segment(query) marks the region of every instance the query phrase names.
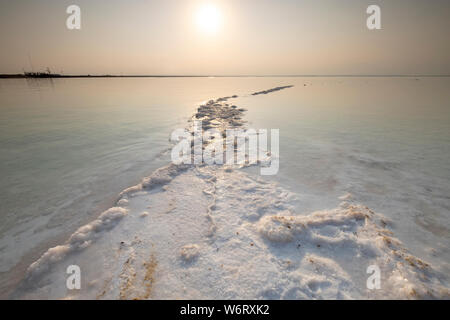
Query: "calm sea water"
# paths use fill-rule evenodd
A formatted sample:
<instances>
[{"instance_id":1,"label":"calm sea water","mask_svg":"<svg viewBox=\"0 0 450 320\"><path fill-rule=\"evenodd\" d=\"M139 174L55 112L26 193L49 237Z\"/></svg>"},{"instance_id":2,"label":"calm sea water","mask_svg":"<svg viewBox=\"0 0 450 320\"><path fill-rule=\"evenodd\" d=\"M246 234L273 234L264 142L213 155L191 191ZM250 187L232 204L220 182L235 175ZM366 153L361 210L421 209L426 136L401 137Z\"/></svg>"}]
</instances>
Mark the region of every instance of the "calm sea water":
<instances>
[{"instance_id":1,"label":"calm sea water","mask_svg":"<svg viewBox=\"0 0 450 320\"><path fill-rule=\"evenodd\" d=\"M0 280L0 289L8 285L14 271L19 273L48 248L60 243L81 225L90 221L112 204L120 191L139 182L141 178L169 162L168 140L173 129L185 127L187 121L201 102L209 99L236 94L240 96L234 103L247 109L246 119L253 128L280 128L280 173L272 178L301 195L297 210L307 212L313 210L337 207L338 197L348 192L358 201L390 217L393 222L394 233L413 253L429 261L448 274L450 269L450 226L450 78L154 78L124 79L110 79L0 80ZM251 92L293 83L293 88L267 95L249 96Z\"/></svg>"},{"instance_id":2,"label":"calm sea water","mask_svg":"<svg viewBox=\"0 0 450 320\"><path fill-rule=\"evenodd\" d=\"M280 173L273 178L302 195L298 208L306 213L326 208L335 208L340 202L338 197L350 192L355 200L391 218L395 237L399 238L412 253L432 263L446 274L450 274L450 78L310 78L292 80L296 86L277 95L272 95L244 98L248 118L256 128L280 128Z\"/></svg>"}]
</instances>

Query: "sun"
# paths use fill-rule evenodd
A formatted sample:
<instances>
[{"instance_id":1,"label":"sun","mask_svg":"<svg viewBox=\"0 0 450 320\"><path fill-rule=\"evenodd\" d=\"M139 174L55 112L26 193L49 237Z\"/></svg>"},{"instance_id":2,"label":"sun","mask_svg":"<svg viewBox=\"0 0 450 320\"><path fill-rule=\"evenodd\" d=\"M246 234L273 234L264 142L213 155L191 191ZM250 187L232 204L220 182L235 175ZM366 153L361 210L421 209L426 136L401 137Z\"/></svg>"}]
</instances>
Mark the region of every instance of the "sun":
<instances>
[{"instance_id":1,"label":"sun","mask_svg":"<svg viewBox=\"0 0 450 320\"><path fill-rule=\"evenodd\" d=\"M219 31L221 24L222 16L220 11L218 7L212 4L205 4L199 7L196 15L196 22L198 27L201 31L209 34L213 34Z\"/></svg>"}]
</instances>

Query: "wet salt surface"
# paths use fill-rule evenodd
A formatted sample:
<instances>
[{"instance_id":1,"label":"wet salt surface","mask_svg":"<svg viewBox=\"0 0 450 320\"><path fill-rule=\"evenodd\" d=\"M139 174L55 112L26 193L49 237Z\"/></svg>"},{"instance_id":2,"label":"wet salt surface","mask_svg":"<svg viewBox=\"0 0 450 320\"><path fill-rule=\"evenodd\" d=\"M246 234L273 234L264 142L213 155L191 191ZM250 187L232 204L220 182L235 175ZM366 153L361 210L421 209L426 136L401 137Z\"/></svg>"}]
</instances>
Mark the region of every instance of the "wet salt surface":
<instances>
[{"instance_id":1,"label":"wet salt surface","mask_svg":"<svg viewBox=\"0 0 450 320\"><path fill-rule=\"evenodd\" d=\"M29 268L26 279L14 297L33 298L45 295L55 298L157 299L176 298L240 299L244 298L277 299L327 298L334 299L363 298L449 298L446 276L431 265L410 253L407 248L391 231L392 219L357 203L349 192L337 200L342 202L337 207L300 215L298 203L303 194L292 193L274 182L269 182L242 171L240 167L171 165L159 169L140 184L124 191L116 207L107 211L96 221L79 229L64 246L51 249ZM222 128L236 124L221 112L231 109L225 103L228 98L222 98L199 107L195 118L210 117L217 121L216 127ZM67 291L60 276L67 263L81 264L87 283L86 288L75 294ZM380 290L371 291L364 285L367 277L366 268L372 265L378 266L383 274L383 285ZM114 232L104 232L114 220L121 220L114 227Z\"/></svg>"}]
</instances>

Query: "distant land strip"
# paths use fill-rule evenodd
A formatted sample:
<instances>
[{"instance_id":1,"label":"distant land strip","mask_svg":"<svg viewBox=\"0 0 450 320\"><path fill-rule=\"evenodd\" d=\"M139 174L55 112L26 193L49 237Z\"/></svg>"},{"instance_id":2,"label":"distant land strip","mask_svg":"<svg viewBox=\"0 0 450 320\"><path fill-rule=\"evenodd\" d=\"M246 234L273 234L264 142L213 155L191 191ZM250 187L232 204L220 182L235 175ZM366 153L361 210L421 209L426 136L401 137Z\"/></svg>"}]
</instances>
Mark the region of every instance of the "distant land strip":
<instances>
[{"instance_id":1,"label":"distant land strip","mask_svg":"<svg viewBox=\"0 0 450 320\"><path fill-rule=\"evenodd\" d=\"M425 74L397 75L344 75L346 74L338 75L113 75L109 74L99 75L84 74L76 75L47 75L44 77L35 77L22 74L0 74L0 79L10 79L31 78L29 79L37 78L35 79L42 78L204 78L211 77L224 78L239 77L243 78L250 77L262 77L260 78L269 77L318 77L352 77L356 78L360 77L381 78L392 77L413 78L436 77L450 77L450 75L429 75Z\"/></svg>"}]
</instances>

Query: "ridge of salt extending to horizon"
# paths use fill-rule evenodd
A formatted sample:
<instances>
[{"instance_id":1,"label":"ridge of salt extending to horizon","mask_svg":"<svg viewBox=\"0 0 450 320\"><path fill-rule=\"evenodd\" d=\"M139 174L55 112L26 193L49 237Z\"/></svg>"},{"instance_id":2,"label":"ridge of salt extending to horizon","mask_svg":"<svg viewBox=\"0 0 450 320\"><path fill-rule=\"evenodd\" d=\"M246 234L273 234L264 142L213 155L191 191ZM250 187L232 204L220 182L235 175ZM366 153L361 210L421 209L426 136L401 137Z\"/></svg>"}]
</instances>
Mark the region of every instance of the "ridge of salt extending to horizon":
<instances>
[{"instance_id":1,"label":"ridge of salt extending to horizon","mask_svg":"<svg viewBox=\"0 0 450 320\"><path fill-rule=\"evenodd\" d=\"M411 255L387 228L390 222L387 218L353 202L351 195L342 196L340 208L315 212L308 215L297 215L291 203L296 195L272 183L266 182L231 167L179 165L172 164L157 170L138 185L124 190L112 211L114 219L109 219L110 214L103 213L108 228L101 227L103 218L81 228L73 235L67 245L75 244L71 250L50 249L31 267L27 285L38 285L36 290L17 292L18 296L32 297L39 295L39 284L45 284L56 272L45 272L53 268L64 270L63 262L65 258L85 263L81 270L90 269L91 280L83 293L67 293L64 282L51 282L51 293L57 298L121 298L125 299L166 298L266 298L270 299L329 298L360 298L368 294L373 298L400 298L435 297L448 295L448 290L440 284L439 276L430 265ZM368 263L378 263L384 272L392 274L381 291L369 293L364 288L365 268L355 268ZM230 97L224 97L211 102L212 108L198 110L201 116L214 115ZM216 117L220 125L224 125L225 118ZM97 270L90 263L107 268ZM95 244L97 249L93 257L91 252ZM70 255L85 257L77 260ZM34 275L33 270L44 270ZM269 93L276 90L260 91Z\"/></svg>"}]
</instances>

